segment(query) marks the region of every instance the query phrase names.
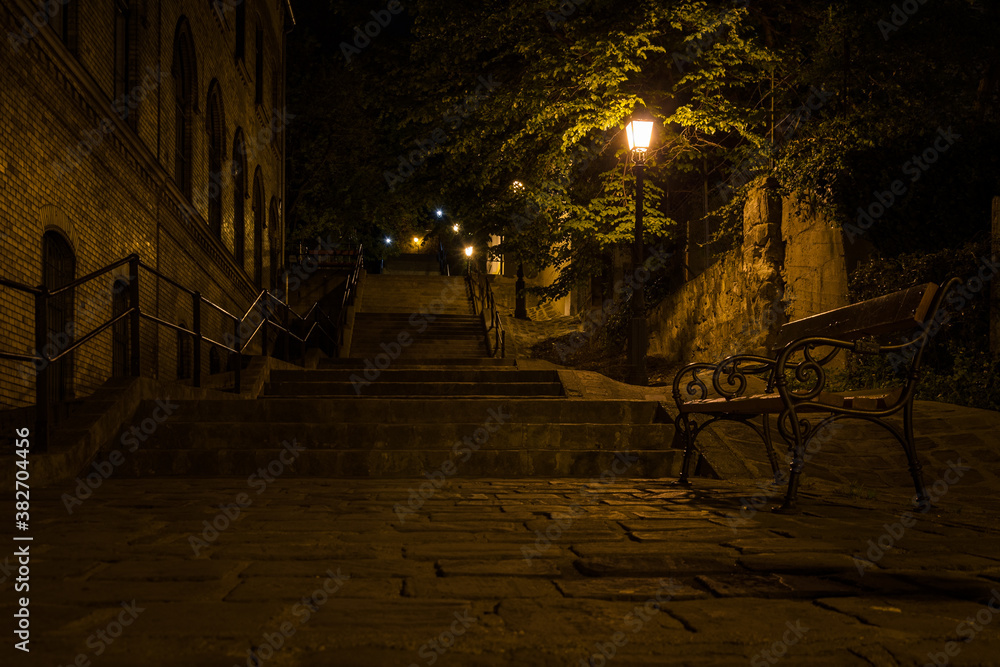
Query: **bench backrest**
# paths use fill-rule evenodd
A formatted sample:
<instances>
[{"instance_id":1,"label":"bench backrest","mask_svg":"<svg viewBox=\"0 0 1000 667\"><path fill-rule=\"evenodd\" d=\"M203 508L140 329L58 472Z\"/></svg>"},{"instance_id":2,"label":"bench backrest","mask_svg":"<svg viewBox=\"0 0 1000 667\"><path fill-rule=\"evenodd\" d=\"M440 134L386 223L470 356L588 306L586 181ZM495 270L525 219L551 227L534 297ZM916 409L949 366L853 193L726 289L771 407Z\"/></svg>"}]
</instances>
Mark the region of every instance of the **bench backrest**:
<instances>
[{"instance_id":1,"label":"bench backrest","mask_svg":"<svg viewBox=\"0 0 1000 667\"><path fill-rule=\"evenodd\" d=\"M866 336L910 332L935 314L930 311L939 287L933 283L927 283L890 294L790 322L781 327L772 351L776 352L792 341L807 336L819 336L851 341Z\"/></svg>"}]
</instances>

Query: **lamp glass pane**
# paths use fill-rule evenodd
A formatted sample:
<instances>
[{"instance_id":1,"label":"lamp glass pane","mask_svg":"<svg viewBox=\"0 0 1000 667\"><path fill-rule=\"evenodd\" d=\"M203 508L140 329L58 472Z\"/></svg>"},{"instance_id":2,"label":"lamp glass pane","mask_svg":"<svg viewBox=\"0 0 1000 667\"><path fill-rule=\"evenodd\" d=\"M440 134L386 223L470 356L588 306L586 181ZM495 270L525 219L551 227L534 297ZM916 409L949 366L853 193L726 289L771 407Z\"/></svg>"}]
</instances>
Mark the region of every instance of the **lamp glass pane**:
<instances>
[{"instance_id":1,"label":"lamp glass pane","mask_svg":"<svg viewBox=\"0 0 1000 667\"><path fill-rule=\"evenodd\" d=\"M626 129L630 150L646 151L649 147L651 142L651 136L653 125L653 121L640 121L636 120L629 123Z\"/></svg>"}]
</instances>

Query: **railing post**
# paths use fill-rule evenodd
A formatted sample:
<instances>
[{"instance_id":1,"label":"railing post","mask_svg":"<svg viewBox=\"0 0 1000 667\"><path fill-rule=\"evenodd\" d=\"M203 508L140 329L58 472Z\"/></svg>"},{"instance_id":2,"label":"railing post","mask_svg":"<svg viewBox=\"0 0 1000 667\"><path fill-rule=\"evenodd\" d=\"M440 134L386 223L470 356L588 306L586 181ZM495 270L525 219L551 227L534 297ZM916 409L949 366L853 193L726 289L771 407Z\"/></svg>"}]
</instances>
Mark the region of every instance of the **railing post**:
<instances>
[{"instance_id":1,"label":"railing post","mask_svg":"<svg viewBox=\"0 0 1000 667\"><path fill-rule=\"evenodd\" d=\"M129 256L129 278L131 315L130 320L130 357L131 375L138 378L141 374L140 365L140 316L141 312L140 307L139 265L140 259L137 253Z\"/></svg>"},{"instance_id":2,"label":"railing post","mask_svg":"<svg viewBox=\"0 0 1000 667\"><path fill-rule=\"evenodd\" d=\"M201 293L197 291L192 295L193 323L192 327L194 332L193 351L193 387L201 387L201 359L203 336L201 322Z\"/></svg>"},{"instance_id":3,"label":"railing post","mask_svg":"<svg viewBox=\"0 0 1000 667\"><path fill-rule=\"evenodd\" d=\"M241 321L234 318L234 352L232 357L234 360L234 390L236 394L241 394L241 389L242 344L240 339Z\"/></svg>"},{"instance_id":4,"label":"railing post","mask_svg":"<svg viewBox=\"0 0 1000 667\"><path fill-rule=\"evenodd\" d=\"M289 348L291 335L290 336L289 323L289 313L290 307L285 303L282 316L282 325L284 329L283 350L283 360L287 362L290 358L290 352Z\"/></svg>"},{"instance_id":5,"label":"railing post","mask_svg":"<svg viewBox=\"0 0 1000 667\"><path fill-rule=\"evenodd\" d=\"M47 345L48 327L48 290L43 284L35 298L35 341L36 353L41 360L41 366L36 369L36 408L35 433L32 442L32 450L36 452L45 452L48 448L51 407L49 403L50 363L45 350Z\"/></svg>"},{"instance_id":6,"label":"railing post","mask_svg":"<svg viewBox=\"0 0 1000 667\"><path fill-rule=\"evenodd\" d=\"M269 302L265 307L262 299L261 306L262 304L263 318L261 328L261 356L268 357L268 351L267 347L268 339L268 325L270 314L270 306Z\"/></svg>"}]
</instances>

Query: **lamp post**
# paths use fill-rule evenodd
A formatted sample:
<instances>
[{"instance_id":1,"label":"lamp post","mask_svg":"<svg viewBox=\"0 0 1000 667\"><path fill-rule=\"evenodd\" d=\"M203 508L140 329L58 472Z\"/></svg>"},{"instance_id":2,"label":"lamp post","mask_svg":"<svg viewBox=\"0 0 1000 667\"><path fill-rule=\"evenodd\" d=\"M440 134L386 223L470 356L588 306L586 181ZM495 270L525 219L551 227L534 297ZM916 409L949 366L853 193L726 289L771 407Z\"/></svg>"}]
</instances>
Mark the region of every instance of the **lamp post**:
<instances>
[{"instance_id":1,"label":"lamp post","mask_svg":"<svg viewBox=\"0 0 1000 667\"><path fill-rule=\"evenodd\" d=\"M634 112L631 121L625 128L629 147L636 159L634 168L636 179L635 220L633 250L633 272L637 271L644 261L643 242L643 192L645 163L644 158L651 142L651 136L654 122L650 113L643 108ZM632 315L629 360L629 383L636 385L644 385L648 383L646 368L647 333L646 328L644 291L642 285L636 285L632 294Z\"/></svg>"},{"instance_id":2,"label":"lamp post","mask_svg":"<svg viewBox=\"0 0 1000 667\"><path fill-rule=\"evenodd\" d=\"M464 250L465 254L467 258L467 275L471 275L471 257L473 253L473 246L466 246Z\"/></svg>"}]
</instances>

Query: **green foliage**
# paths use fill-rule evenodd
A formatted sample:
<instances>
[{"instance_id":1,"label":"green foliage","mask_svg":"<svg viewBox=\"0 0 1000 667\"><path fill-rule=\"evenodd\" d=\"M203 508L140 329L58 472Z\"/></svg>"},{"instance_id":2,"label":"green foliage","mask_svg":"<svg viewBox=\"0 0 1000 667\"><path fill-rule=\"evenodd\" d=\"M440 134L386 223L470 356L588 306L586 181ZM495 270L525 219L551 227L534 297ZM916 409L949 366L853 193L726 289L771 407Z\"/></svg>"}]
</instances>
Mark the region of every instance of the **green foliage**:
<instances>
[{"instance_id":1,"label":"green foliage","mask_svg":"<svg viewBox=\"0 0 1000 667\"><path fill-rule=\"evenodd\" d=\"M969 406L996 410L1000 408L1000 383L996 382L1000 361L989 352L989 286L960 301L961 307L947 306L950 320L932 338L924 356L921 380L916 398L949 402ZM919 284L934 282L942 286L951 276L965 280L978 276L984 258L990 255L988 241L969 242L958 249L946 249L931 253L917 252L886 259L876 258L858 268L851 276L850 288L852 301L861 301ZM834 379L834 388L872 388L901 384L900 375L883 356L853 355L847 373Z\"/></svg>"}]
</instances>

